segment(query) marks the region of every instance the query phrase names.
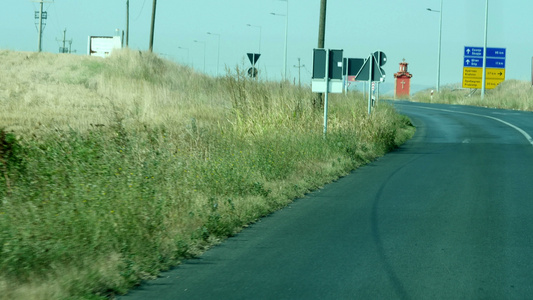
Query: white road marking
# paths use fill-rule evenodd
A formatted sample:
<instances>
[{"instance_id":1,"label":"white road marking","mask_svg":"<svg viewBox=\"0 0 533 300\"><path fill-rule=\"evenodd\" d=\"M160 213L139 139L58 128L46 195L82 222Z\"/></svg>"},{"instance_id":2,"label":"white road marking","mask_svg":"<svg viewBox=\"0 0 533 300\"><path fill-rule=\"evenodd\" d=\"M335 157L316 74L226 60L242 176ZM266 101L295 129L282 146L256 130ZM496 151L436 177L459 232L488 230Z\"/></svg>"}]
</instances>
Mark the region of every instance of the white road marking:
<instances>
[{"instance_id":1,"label":"white road marking","mask_svg":"<svg viewBox=\"0 0 533 300\"><path fill-rule=\"evenodd\" d=\"M415 106L418 108L422 108L423 109L440 111L470 115L488 118L502 123L516 130L524 136L533 147L533 138L526 132L522 129L510 123L495 117L484 115L472 113L456 111L449 110L445 109L431 108L419 106Z\"/></svg>"}]
</instances>

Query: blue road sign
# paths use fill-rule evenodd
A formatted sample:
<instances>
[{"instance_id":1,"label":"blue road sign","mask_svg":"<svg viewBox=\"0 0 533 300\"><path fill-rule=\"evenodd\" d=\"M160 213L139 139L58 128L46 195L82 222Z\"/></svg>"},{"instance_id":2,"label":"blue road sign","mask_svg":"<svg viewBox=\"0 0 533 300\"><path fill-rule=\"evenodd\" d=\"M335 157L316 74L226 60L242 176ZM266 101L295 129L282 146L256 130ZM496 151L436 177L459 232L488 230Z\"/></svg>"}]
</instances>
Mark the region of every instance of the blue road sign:
<instances>
[{"instance_id":1,"label":"blue road sign","mask_svg":"<svg viewBox=\"0 0 533 300\"><path fill-rule=\"evenodd\" d=\"M464 58L464 67L483 67L483 58L465 57Z\"/></svg>"},{"instance_id":2,"label":"blue road sign","mask_svg":"<svg viewBox=\"0 0 533 300\"><path fill-rule=\"evenodd\" d=\"M506 56L506 49L504 48L487 48L487 57L500 58L505 58Z\"/></svg>"},{"instance_id":3,"label":"blue road sign","mask_svg":"<svg viewBox=\"0 0 533 300\"><path fill-rule=\"evenodd\" d=\"M484 48L482 47L473 47L465 46L464 49L464 56L473 57L483 57Z\"/></svg>"},{"instance_id":4,"label":"blue road sign","mask_svg":"<svg viewBox=\"0 0 533 300\"><path fill-rule=\"evenodd\" d=\"M486 67L489 68L505 68L505 59L503 58L494 58L488 57L486 60Z\"/></svg>"},{"instance_id":5,"label":"blue road sign","mask_svg":"<svg viewBox=\"0 0 533 300\"><path fill-rule=\"evenodd\" d=\"M484 47L476 47L464 46L464 53L463 66L466 67L483 68L483 61ZM487 47L486 60L486 68L498 68L505 69L506 48L491 48Z\"/></svg>"},{"instance_id":6,"label":"blue road sign","mask_svg":"<svg viewBox=\"0 0 533 300\"><path fill-rule=\"evenodd\" d=\"M482 68L483 66L483 58L465 57L464 58L464 62L463 67L475 67ZM490 57L486 59L486 67L489 68L505 68L505 59L501 58L490 58Z\"/></svg>"},{"instance_id":7,"label":"blue road sign","mask_svg":"<svg viewBox=\"0 0 533 300\"><path fill-rule=\"evenodd\" d=\"M475 47L465 46L464 49L464 56L467 57L483 57L484 49L483 47ZM500 58L505 58L506 56L506 48L493 48L487 47L487 57Z\"/></svg>"}]
</instances>

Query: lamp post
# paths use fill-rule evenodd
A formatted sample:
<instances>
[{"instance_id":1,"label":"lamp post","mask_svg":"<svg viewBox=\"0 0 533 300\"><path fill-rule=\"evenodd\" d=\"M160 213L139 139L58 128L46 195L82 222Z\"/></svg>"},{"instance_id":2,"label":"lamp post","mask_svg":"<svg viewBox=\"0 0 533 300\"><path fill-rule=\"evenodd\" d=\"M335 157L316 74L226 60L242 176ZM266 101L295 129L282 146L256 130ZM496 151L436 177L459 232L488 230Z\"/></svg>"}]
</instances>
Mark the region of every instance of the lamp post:
<instances>
[{"instance_id":1,"label":"lamp post","mask_svg":"<svg viewBox=\"0 0 533 300\"><path fill-rule=\"evenodd\" d=\"M484 41L484 46L483 59L482 82L481 99L484 99L485 94L486 76L486 63L487 45L488 25L488 16L489 2L490 1L486 0L485 16L485 20Z\"/></svg>"},{"instance_id":2,"label":"lamp post","mask_svg":"<svg viewBox=\"0 0 533 300\"><path fill-rule=\"evenodd\" d=\"M208 32L206 33L209 35L213 35L218 37L217 55L217 68L216 75L218 78L219 72L219 66L220 50L220 39L221 35L219 34Z\"/></svg>"},{"instance_id":3,"label":"lamp post","mask_svg":"<svg viewBox=\"0 0 533 300\"><path fill-rule=\"evenodd\" d=\"M206 53L206 43L207 42L203 41L194 40L195 43L202 43L204 46L204 52L203 67L203 71L205 74L205 69Z\"/></svg>"},{"instance_id":4,"label":"lamp post","mask_svg":"<svg viewBox=\"0 0 533 300\"><path fill-rule=\"evenodd\" d=\"M258 26L250 24L245 24L249 27L252 27L259 28L259 45L258 52L260 55L261 51L261 43L262 27L260 26Z\"/></svg>"},{"instance_id":5,"label":"lamp post","mask_svg":"<svg viewBox=\"0 0 533 300\"><path fill-rule=\"evenodd\" d=\"M285 32L285 36L284 55L284 71L283 76L285 81L287 78L287 55L288 35L288 12L289 14L288 5L288 0L279 0L286 2L286 14L284 15L283 14L271 13L271 15L280 16L285 16L286 17Z\"/></svg>"},{"instance_id":6,"label":"lamp post","mask_svg":"<svg viewBox=\"0 0 533 300\"><path fill-rule=\"evenodd\" d=\"M439 92L440 86L440 77L441 57L441 50L442 30L442 18L443 4L443 0L441 0L440 3L440 10L433 10L429 8L427 8L428 11L433 12L437 12L440 14L439 27L439 33L438 52L438 57L437 76L436 91Z\"/></svg>"},{"instance_id":7,"label":"lamp post","mask_svg":"<svg viewBox=\"0 0 533 300\"><path fill-rule=\"evenodd\" d=\"M189 63L189 48L186 48L179 46L178 49L186 50L187 52L187 66Z\"/></svg>"}]
</instances>

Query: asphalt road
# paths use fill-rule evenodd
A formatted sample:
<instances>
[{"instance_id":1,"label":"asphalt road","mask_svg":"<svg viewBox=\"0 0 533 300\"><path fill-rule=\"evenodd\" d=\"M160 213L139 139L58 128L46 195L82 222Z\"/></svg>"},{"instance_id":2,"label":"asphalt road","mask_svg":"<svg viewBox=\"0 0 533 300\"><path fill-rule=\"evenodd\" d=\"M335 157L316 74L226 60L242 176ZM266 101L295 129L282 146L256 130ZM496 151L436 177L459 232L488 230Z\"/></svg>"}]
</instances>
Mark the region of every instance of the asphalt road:
<instances>
[{"instance_id":1,"label":"asphalt road","mask_svg":"<svg viewBox=\"0 0 533 300\"><path fill-rule=\"evenodd\" d=\"M121 299L414 299L533 299L533 139L533 113L455 106L395 102L396 108L411 118L417 129L415 137L399 149L324 188L296 201L290 206L262 220L196 259L189 260L155 280L146 283Z\"/></svg>"}]
</instances>

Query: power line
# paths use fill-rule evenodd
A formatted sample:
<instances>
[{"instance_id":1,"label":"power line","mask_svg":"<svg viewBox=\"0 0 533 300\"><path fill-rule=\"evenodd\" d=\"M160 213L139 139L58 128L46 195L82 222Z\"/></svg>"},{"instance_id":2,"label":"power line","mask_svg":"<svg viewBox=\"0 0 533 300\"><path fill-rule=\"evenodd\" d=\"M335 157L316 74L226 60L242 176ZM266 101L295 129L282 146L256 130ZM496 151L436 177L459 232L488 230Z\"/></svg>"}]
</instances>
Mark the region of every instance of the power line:
<instances>
[{"instance_id":1,"label":"power line","mask_svg":"<svg viewBox=\"0 0 533 300\"><path fill-rule=\"evenodd\" d=\"M144 8L144 7L146 0L144 0L140 11L139 12L139 13L135 19L134 21L137 21L140 17Z\"/></svg>"},{"instance_id":2,"label":"power line","mask_svg":"<svg viewBox=\"0 0 533 300\"><path fill-rule=\"evenodd\" d=\"M53 11L54 16L53 20L56 27L57 31L61 32L63 30L60 28L64 27L59 24L58 20L60 20L62 19L59 13L60 10L55 6L55 2L53 2L54 6L52 9L54 9L54 13ZM50 4L49 8L51 6Z\"/></svg>"}]
</instances>

